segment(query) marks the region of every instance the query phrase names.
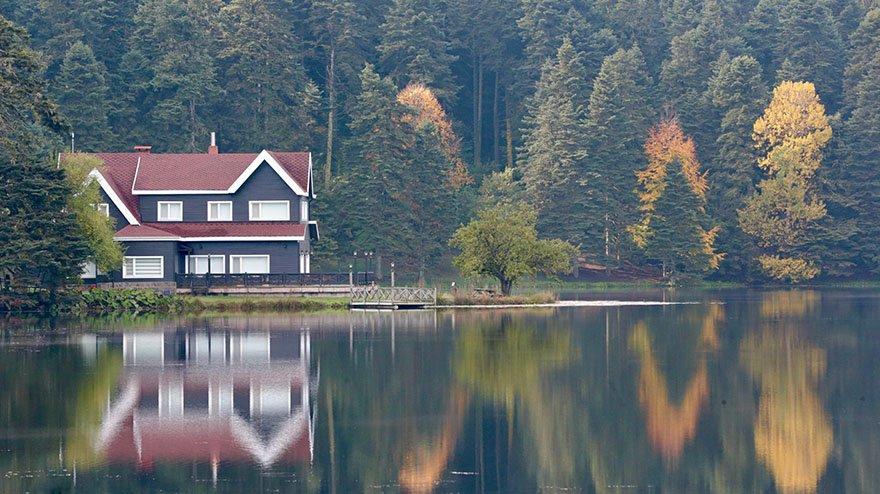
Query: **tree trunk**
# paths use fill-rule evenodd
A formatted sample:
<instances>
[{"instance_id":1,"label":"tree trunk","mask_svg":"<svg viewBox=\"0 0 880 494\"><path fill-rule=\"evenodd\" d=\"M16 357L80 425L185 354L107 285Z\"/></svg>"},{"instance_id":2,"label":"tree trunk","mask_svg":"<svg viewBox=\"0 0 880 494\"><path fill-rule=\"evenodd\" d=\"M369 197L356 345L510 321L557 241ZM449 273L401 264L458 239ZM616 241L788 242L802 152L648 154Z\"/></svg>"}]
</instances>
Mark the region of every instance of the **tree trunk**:
<instances>
[{"instance_id":1,"label":"tree trunk","mask_svg":"<svg viewBox=\"0 0 880 494\"><path fill-rule=\"evenodd\" d=\"M482 57L480 57L478 65L478 81L477 104L477 109L475 143L474 159L475 163L475 173L482 169L482 159L481 155L482 149L482 130L483 124L482 120L483 116L483 92L484 70Z\"/></svg>"},{"instance_id":2,"label":"tree trunk","mask_svg":"<svg viewBox=\"0 0 880 494\"><path fill-rule=\"evenodd\" d=\"M513 168L514 164L513 149L513 145L512 141L513 137L512 124L512 120L510 112L510 97L506 88L504 101L505 105L505 121L506 153L506 168Z\"/></svg>"},{"instance_id":3,"label":"tree trunk","mask_svg":"<svg viewBox=\"0 0 880 494\"><path fill-rule=\"evenodd\" d=\"M493 107L493 161L495 169L499 169L500 159L500 149L499 142L500 134L499 111L499 75L497 70L494 75Z\"/></svg>"},{"instance_id":4,"label":"tree trunk","mask_svg":"<svg viewBox=\"0 0 880 494\"><path fill-rule=\"evenodd\" d=\"M335 69L335 47L331 47L329 64L327 70L328 111L327 130L326 157L323 172L324 184L326 188L332 177L332 167L336 109Z\"/></svg>"},{"instance_id":5,"label":"tree trunk","mask_svg":"<svg viewBox=\"0 0 880 494\"><path fill-rule=\"evenodd\" d=\"M189 104L189 110L191 123L190 138L191 151L196 151L196 118L195 101L192 99L190 99Z\"/></svg>"},{"instance_id":6,"label":"tree trunk","mask_svg":"<svg viewBox=\"0 0 880 494\"><path fill-rule=\"evenodd\" d=\"M499 280L500 281L502 294L505 296L509 296L511 294L512 286L512 281L502 277L500 277Z\"/></svg>"}]
</instances>

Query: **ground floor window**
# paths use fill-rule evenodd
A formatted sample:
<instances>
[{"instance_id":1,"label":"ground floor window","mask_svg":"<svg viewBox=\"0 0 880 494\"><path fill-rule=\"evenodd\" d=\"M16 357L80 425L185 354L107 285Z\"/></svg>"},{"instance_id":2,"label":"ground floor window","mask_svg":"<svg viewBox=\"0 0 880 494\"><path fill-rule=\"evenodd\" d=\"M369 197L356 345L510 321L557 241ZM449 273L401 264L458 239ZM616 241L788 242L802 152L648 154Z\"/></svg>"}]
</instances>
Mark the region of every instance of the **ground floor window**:
<instances>
[{"instance_id":1,"label":"ground floor window","mask_svg":"<svg viewBox=\"0 0 880 494\"><path fill-rule=\"evenodd\" d=\"M191 255L186 257L185 273L190 274L223 274L226 272L225 265L225 255Z\"/></svg>"},{"instance_id":2,"label":"ground floor window","mask_svg":"<svg viewBox=\"0 0 880 494\"><path fill-rule=\"evenodd\" d=\"M123 278L164 278L164 258L161 256L125 256L123 264Z\"/></svg>"},{"instance_id":3,"label":"ground floor window","mask_svg":"<svg viewBox=\"0 0 880 494\"><path fill-rule=\"evenodd\" d=\"M97 274L97 269L96 265L94 261L86 261L83 265L83 269L81 275L82 278L87 279L96 278Z\"/></svg>"},{"instance_id":4,"label":"ground floor window","mask_svg":"<svg viewBox=\"0 0 880 494\"><path fill-rule=\"evenodd\" d=\"M230 258L230 272L233 274L268 274L270 271L270 255L232 255Z\"/></svg>"}]
</instances>

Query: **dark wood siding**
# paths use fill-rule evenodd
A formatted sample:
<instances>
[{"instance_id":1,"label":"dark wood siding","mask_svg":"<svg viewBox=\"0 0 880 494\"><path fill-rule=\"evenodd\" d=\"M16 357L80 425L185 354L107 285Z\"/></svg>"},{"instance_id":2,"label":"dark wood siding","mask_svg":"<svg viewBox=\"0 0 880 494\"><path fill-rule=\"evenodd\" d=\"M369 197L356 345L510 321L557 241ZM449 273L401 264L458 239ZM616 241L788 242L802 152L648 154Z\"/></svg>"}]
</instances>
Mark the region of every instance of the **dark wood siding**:
<instances>
[{"instance_id":1,"label":"dark wood siding","mask_svg":"<svg viewBox=\"0 0 880 494\"><path fill-rule=\"evenodd\" d=\"M130 223L128 221L105 192L101 188L99 191L101 197L101 201L107 203L109 206L109 216L115 220L115 227L117 231Z\"/></svg>"},{"instance_id":2,"label":"dark wood siding","mask_svg":"<svg viewBox=\"0 0 880 494\"><path fill-rule=\"evenodd\" d=\"M137 242L123 242L124 252L125 256L164 256L164 275L162 279L150 278L152 279L137 279L129 278L123 279L121 268L109 275L109 279L113 281L173 281L178 268L179 258L177 248L178 242L174 241L141 241Z\"/></svg>"},{"instance_id":3,"label":"dark wood siding","mask_svg":"<svg viewBox=\"0 0 880 494\"><path fill-rule=\"evenodd\" d=\"M270 255L270 272L274 274L282 274L299 273L299 243L295 241L277 242L264 241L236 242L187 242L183 244L192 249L192 255L225 255L226 271L230 272L229 255ZM179 272L185 272L182 268Z\"/></svg>"},{"instance_id":4,"label":"dark wood siding","mask_svg":"<svg viewBox=\"0 0 880 494\"><path fill-rule=\"evenodd\" d=\"M144 222L158 222L158 201L181 201L183 205L183 222L207 222L207 203L215 201L231 201L233 205L233 221L249 221L249 201L266 200L286 200L290 202L290 218L292 222L300 222L300 197L296 195L269 165L263 163L235 194L191 194L169 195L138 195L140 207L141 217Z\"/></svg>"}]
</instances>

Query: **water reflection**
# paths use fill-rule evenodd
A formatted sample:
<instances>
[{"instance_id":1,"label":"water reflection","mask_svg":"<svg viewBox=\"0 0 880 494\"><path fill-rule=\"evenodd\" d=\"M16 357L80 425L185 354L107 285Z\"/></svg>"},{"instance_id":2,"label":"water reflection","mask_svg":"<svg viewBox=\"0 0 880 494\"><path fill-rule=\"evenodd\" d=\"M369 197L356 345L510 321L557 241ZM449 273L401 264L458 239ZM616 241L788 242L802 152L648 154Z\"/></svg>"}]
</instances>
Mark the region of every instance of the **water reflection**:
<instances>
[{"instance_id":1,"label":"water reflection","mask_svg":"<svg viewBox=\"0 0 880 494\"><path fill-rule=\"evenodd\" d=\"M310 371L310 335L304 332L246 332L189 330L169 332L133 332L111 337L86 337L86 353L93 344L101 348L93 373L83 385L78 400L72 437L68 442L67 465L83 469L106 462L133 464L140 470L151 470L158 462L201 462L210 464L215 482L221 462L249 462L265 468L277 463L286 464L309 462L312 456L313 421L310 412L310 399L316 378Z\"/></svg>"},{"instance_id":2,"label":"water reflection","mask_svg":"<svg viewBox=\"0 0 880 494\"><path fill-rule=\"evenodd\" d=\"M829 417L818 394L818 386L826 370L826 352L810 343L799 326L803 323L803 317L817 305L818 297L812 292L777 292L766 296L762 301L761 311L767 318L756 332L748 335L742 343L743 363L760 390L760 398L754 428L755 451L760 461L767 466L780 490L784 492L815 492L828 462L833 444L833 433Z\"/></svg>"},{"instance_id":3,"label":"water reflection","mask_svg":"<svg viewBox=\"0 0 880 494\"><path fill-rule=\"evenodd\" d=\"M151 491L300 492L522 492L570 490L584 492L878 492L880 450L880 344L873 321L880 320L880 297L809 291L734 292L702 295L708 303L660 307L597 307L565 309L249 316L152 321L95 332L87 322L51 336L9 335L0 346L0 492L85 490L110 492ZM701 296L677 292L675 300Z\"/></svg>"}]
</instances>

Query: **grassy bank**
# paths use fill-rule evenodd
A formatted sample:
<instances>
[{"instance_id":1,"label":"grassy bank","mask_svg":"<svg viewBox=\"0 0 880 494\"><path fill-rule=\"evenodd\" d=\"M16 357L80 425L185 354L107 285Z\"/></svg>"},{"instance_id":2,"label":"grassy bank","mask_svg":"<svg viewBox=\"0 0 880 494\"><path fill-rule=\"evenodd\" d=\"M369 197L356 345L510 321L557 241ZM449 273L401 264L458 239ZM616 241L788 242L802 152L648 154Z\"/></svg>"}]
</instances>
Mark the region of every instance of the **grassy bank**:
<instances>
[{"instance_id":1,"label":"grassy bank","mask_svg":"<svg viewBox=\"0 0 880 494\"><path fill-rule=\"evenodd\" d=\"M317 297L253 295L229 296L163 295L150 290L124 289L87 290L80 294L79 299L72 304L67 312L82 315L96 315L130 313L145 314L199 314L209 312L241 313L250 312L297 312L346 309L349 303L349 297Z\"/></svg>"},{"instance_id":2,"label":"grassy bank","mask_svg":"<svg viewBox=\"0 0 880 494\"><path fill-rule=\"evenodd\" d=\"M525 305L546 304L556 302L558 298L556 294L552 292L539 292L527 294L518 294L507 296L496 295L496 296L459 291L454 293L446 292L438 294L437 302L438 306L458 306L481 305Z\"/></svg>"}]
</instances>

